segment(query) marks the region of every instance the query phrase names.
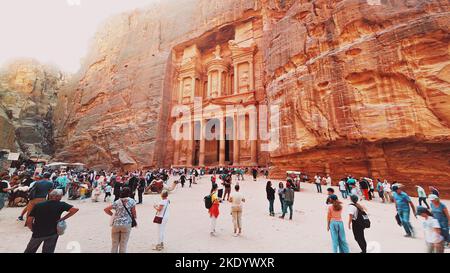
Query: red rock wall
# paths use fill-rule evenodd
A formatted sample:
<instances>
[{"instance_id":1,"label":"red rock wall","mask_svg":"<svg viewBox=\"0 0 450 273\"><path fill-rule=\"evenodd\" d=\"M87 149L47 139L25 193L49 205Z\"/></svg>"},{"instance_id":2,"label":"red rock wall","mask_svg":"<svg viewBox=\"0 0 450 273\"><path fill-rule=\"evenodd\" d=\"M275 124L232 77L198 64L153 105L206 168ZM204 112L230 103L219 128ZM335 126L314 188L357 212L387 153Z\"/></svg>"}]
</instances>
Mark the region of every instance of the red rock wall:
<instances>
[{"instance_id":1,"label":"red rock wall","mask_svg":"<svg viewBox=\"0 0 450 273\"><path fill-rule=\"evenodd\" d=\"M258 9L257 1L235 0L212 1L206 0L179 0L175 1L163 1L155 6L114 17L103 26L94 39L91 50L85 61L82 69L68 88L60 94L56 120L57 152L55 160L86 162L91 167L102 168L121 167L130 168L163 165L166 155L170 154L171 147L168 143L168 121L173 77L171 52L175 45L196 38L209 30L243 18L254 9Z\"/></svg>"},{"instance_id":2,"label":"red rock wall","mask_svg":"<svg viewBox=\"0 0 450 273\"><path fill-rule=\"evenodd\" d=\"M330 172L334 180L348 174L380 176L406 183L419 182L424 185L438 184L442 189L450 190L449 138L450 112L450 57L449 53L450 3L446 1L381 1L381 5L370 5L363 1L293 1L286 10L268 11L277 14L277 19L268 23L266 56L267 94L271 103L280 102L282 106L281 139L280 148L270 154L274 177L282 177L287 169L297 169L323 173Z\"/></svg>"},{"instance_id":3,"label":"red rock wall","mask_svg":"<svg viewBox=\"0 0 450 273\"><path fill-rule=\"evenodd\" d=\"M281 106L280 146L263 160L271 162L273 177L283 177L285 171L290 169L324 173L330 172L334 180L347 174L380 176L406 183L436 184L449 191L450 171L449 152L450 120L450 84L449 23L450 3L443 0L340 0L224 0L220 1L198 0L166 1L144 10L121 15L108 22L96 36L91 51L78 77L60 97L57 122L58 150L57 158L63 160L79 160L98 167L171 165L174 145L169 136L170 112L174 73L172 51L174 47L221 27L255 15L262 19L262 39L258 46L263 67L255 77L264 77L260 99Z\"/></svg>"}]
</instances>

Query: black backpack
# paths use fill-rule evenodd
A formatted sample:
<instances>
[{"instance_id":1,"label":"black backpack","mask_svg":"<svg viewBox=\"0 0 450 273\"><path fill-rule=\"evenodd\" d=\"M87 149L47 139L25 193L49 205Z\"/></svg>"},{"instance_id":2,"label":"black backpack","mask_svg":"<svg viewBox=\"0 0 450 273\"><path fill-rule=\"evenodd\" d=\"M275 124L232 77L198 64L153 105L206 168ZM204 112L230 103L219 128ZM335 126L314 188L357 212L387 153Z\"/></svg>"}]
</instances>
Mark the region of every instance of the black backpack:
<instances>
[{"instance_id":1,"label":"black backpack","mask_svg":"<svg viewBox=\"0 0 450 273\"><path fill-rule=\"evenodd\" d=\"M370 228L371 223L369 218L366 212L363 211L358 208L355 204L350 204L356 207L358 212L356 220L353 220L354 224L358 225L364 228L365 229Z\"/></svg>"},{"instance_id":2,"label":"black backpack","mask_svg":"<svg viewBox=\"0 0 450 273\"><path fill-rule=\"evenodd\" d=\"M208 195L204 197L205 208L208 209L210 209L211 208L213 203L212 204L212 199L211 195Z\"/></svg>"}]
</instances>

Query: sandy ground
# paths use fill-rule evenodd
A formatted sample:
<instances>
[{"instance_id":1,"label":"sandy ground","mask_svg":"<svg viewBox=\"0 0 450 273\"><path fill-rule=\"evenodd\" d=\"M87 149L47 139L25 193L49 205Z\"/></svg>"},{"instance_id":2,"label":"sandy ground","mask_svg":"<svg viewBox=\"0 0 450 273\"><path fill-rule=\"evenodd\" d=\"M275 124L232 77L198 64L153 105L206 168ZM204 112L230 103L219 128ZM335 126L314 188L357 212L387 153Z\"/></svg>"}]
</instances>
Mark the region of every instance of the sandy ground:
<instances>
[{"instance_id":1,"label":"sandy ground","mask_svg":"<svg viewBox=\"0 0 450 273\"><path fill-rule=\"evenodd\" d=\"M243 236L234 238L229 204L224 202L220 207L220 214L217 225L217 236L212 238L209 234L210 221L207 211L204 207L203 198L209 191L211 185L209 176L205 176L191 188L179 186L169 197L171 201L170 218L167 224L165 252L256 252L300 252L323 253L331 252L331 237L326 228L326 215L325 194L317 194L314 185L302 183L303 189L295 194L293 221L268 216L268 204L265 193L265 179L260 177L256 183L248 176L245 181L240 183L242 192L246 198L243 216ZM65 234L59 238L56 252L110 252L110 236L109 217L103 212L106 202L92 203L90 199L86 201L66 201L80 209L79 213L68 220L68 228ZM361 202L367 207L372 224L371 228L366 230L369 252L425 252L425 246L421 220L411 217L412 224L415 228L417 236L413 239L403 237L405 231L395 223L395 208L393 204L384 204L377 201ZM139 227L133 229L128 246L128 252L153 252L152 247L157 241L157 225L152 223L154 215L153 204L159 200L159 195L145 195L143 205L138 205L137 210ZM0 245L0 252L23 252L32 233L27 228L23 227L23 223L16 220L22 208L4 208L0 213L0 237L3 241ZM346 235L351 252L361 252L351 231L346 228ZM279 200L275 199L275 210L279 217L280 207ZM346 208L349 201L344 201ZM277 185L279 181L272 181ZM417 205L417 198L413 201ZM450 202L444 201L449 206Z\"/></svg>"}]
</instances>

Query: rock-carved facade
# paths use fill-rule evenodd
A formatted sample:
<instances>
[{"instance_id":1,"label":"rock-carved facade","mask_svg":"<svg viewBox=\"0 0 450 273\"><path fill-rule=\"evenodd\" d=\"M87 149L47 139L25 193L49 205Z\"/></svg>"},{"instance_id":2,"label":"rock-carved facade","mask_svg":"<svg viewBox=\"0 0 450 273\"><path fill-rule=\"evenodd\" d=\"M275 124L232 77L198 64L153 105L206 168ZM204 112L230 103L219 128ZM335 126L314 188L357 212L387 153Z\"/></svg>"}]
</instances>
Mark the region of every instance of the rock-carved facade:
<instances>
[{"instance_id":1,"label":"rock-carved facade","mask_svg":"<svg viewBox=\"0 0 450 273\"><path fill-rule=\"evenodd\" d=\"M255 82L262 78L255 78L254 66L263 64L256 62L255 57L257 53L256 38L252 20L237 25L229 30L228 36L224 36L215 44L204 44L203 41L210 40L211 34L174 49L177 76L173 94L174 108L183 105L190 107L191 116L174 118L173 123L181 124L178 137L174 137L175 145L172 166L212 166L239 165L256 166L262 162L258 158L258 141L253 132L257 130L258 103L256 96ZM195 109L195 99L201 103L201 109ZM184 138L180 137L185 131L189 132Z\"/></svg>"}]
</instances>

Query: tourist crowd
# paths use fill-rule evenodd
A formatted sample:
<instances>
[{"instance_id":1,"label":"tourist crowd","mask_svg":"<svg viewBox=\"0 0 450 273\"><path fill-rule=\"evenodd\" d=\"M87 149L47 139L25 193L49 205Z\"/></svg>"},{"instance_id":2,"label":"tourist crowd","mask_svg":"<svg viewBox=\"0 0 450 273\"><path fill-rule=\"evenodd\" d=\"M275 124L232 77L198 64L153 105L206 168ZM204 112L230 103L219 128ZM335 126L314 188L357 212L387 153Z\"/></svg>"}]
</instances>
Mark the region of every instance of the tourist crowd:
<instances>
[{"instance_id":1,"label":"tourist crowd","mask_svg":"<svg viewBox=\"0 0 450 273\"><path fill-rule=\"evenodd\" d=\"M268 178L268 168L245 168L229 167L227 168L181 168L142 170L130 172L112 172L88 170L69 170L57 171L46 168L37 174L22 168L11 175L5 172L0 174L0 210L6 202L9 207L24 207L18 217L33 233L25 252L36 252L42 243L44 252L54 252L58 237L64 233L67 219L76 214L80 209L60 200L65 196L70 200L80 200L84 202L89 198L94 202L108 202L104 212L112 218L110 222L112 243L111 252L126 252L132 228L138 226L136 208L136 204L143 204L143 195L147 193L159 193L161 198L160 202L154 205L155 215L153 221L158 227L157 242L153 249L159 251L164 249L165 232L170 213L169 193L175 190L179 183L182 188L188 182L190 187L198 183L203 176L211 175L211 191L203 198L210 220L210 235L216 236L221 203L230 203L234 236L241 236L243 229L242 225L243 209L246 199L240 191L240 182L245 180L244 175L250 175L255 182L260 174L266 178L266 194L269 216L275 216L275 200L278 195L280 207L280 218L284 219L289 212L289 220L293 219L295 191L300 191L300 182L308 182L308 176L302 172L296 176L288 176L286 181L278 182L277 189ZM351 231L363 254L368 250L364 231L371 227L368 209L360 202L376 200L387 204L394 203L397 213L395 218L398 224L404 228L406 237L414 237L415 233L410 221L411 213L415 217L422 216L426 242L429 252L443 252L449 243L448 208L439 200L439 191L434 187L429 187L429 196L423 187L416 185L419 205L414 204L400 183L364 177L356 178L350 175L339 180L336 185L342 199L351 199L344 214L344 206L335 192L329 175L321 176L317 173L311 182L315 184L318 193L322 193L322 186L327 186L326 206L327 230L330 232L333 252L348 253L349 249L345 233L345 223ZM173 182L169 183L170 177L174 177Z\"/></svg>"}]
</instances>

